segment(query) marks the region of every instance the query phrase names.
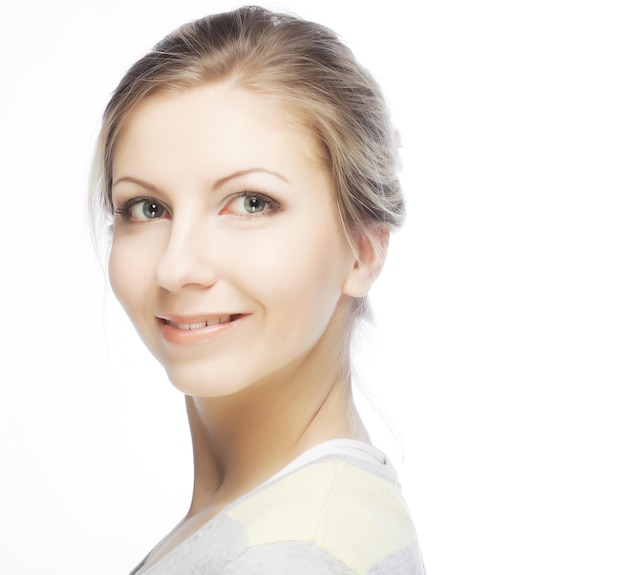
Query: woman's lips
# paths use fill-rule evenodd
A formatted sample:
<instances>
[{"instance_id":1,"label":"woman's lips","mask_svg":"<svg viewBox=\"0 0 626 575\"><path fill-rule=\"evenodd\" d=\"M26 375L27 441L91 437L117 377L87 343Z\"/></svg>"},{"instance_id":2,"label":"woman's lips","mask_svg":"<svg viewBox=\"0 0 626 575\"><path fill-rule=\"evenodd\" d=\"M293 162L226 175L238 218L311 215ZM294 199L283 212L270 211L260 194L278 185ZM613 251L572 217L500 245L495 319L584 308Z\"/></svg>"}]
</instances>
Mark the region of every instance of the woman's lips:
<instances>
[{"instance_id":1,"label":"woman's lips","mask_svg":"<svg viewBox=\"0 0 626 575\"><path fill-rule=\"evenodd\" d=\"M178 329L189 330L200 329L204 327L208 327L214 325L231 322L242 314L232 314L218 317L210 319L192 320L186 322L184 321L176 321L172 319L159 318L167 324L177 328Z\"/></svg>"},{"instance_id":2,"label":"woman's lips","mask_svg":"<svg viewBox=\"0 0 626 575\"><path fill-rule=\"evenodd\" d=\"M240 320L248 316L249 314L239 314L184 316L158 316L161 332L164 338L171 343L180 344L185 344L202 343L217 338L231 330Z\"/></svg>"}]
</instances>

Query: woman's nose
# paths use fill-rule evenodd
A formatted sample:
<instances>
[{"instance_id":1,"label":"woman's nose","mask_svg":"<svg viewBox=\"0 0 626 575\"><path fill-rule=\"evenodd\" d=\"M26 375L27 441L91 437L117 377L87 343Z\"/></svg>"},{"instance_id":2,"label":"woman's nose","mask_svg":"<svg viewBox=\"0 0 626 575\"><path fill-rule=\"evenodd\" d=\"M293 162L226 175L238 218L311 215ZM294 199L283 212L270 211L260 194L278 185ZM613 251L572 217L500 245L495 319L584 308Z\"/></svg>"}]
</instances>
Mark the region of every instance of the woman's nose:
<instances>
[{"instance_id":1,"label":"woman's nose","mask_svg":"<svg viewBox=\"0 0 626 575\"><path fill-rule=\"evenodd\" d=\"M208 236L208 226L206 222L178 222L173 221L170 229L170 233L163 251L158 260L155 272L157 284L170 292L175 292L187 286L210 287L215 283L217 278L211 256L211 247Z\"/></svg>"}]
</instances>

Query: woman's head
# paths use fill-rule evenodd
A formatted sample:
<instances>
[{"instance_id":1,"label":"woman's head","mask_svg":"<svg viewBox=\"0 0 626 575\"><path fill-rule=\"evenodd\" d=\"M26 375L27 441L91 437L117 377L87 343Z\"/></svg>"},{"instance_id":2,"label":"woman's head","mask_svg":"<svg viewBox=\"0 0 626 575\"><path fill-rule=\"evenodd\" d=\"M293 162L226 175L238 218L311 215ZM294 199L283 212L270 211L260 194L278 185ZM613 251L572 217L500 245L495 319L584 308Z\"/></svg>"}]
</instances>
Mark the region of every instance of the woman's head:
<instances>
[{"instance_id":1,"label":"woman's head","mask_svg":"<svg viewBox=\"0 0 626 575\"><path fill-rule=\"evenodd\" d=\"M172 33L128 71L113 95L105 113L94 170L97 191L93 198L115 221L110 265L113 288L149 347L166 366L174 382L195 379L182 374L203 365L213 374L216 370L192 342L221 349L220 361L228 361L228 336L216 344L201 333L185 334L183 330L201 323L233 324L247 346L250 368L273 369L261 361L284 347L284 357L293 359L329 330L344 349L354 318L363 314L366 291L382 265L388 231L402 223L404 206L397 177L397 144L379 88L332 32L318 25L252 7L195 21ZM265 186L262 175L239 175L260 167L276 178ZM219 192L206 198L193 193L204 185ZM207 285L222 298L198 296ZM199 214L206 214L206 227L197 226ZM292 184L282 188L275 174ZM187 393L203 393L181 383Z\"/></svg>"}]
</instances>

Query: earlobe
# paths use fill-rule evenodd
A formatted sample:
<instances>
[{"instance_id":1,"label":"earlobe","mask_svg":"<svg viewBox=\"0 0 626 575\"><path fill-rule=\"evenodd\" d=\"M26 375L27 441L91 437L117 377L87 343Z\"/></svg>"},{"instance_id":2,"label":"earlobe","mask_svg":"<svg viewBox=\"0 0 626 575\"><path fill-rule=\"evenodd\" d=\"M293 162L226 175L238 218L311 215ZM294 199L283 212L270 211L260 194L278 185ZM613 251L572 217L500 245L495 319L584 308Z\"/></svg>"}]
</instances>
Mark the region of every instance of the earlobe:
<instances>
[{"instance_id":1,"label":"earlobe","mask_svg":"<svg viewBox=\"0 0 626 575\"><path fill-rule=\"evenodd\" d=\"M343 294L353 297L362 297L366 296L383 267L386 258L389 236L389 229L384 226L376 226L359 233L354 238L354 260L353 265L343 285Z\"/></svg>"}]
</instances>

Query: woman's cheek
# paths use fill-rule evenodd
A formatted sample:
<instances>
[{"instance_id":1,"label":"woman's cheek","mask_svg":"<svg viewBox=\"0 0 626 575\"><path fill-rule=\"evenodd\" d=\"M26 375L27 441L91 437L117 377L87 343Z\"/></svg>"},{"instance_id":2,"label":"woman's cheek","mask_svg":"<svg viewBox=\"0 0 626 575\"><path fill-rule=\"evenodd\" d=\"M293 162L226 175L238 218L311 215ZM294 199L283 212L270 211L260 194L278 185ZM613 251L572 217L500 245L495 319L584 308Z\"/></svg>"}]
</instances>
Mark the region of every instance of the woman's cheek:
<instances>
[{"instance_id":1,"label":"woman's cheek","mask_svg":"<svg viewBox=\"0 0 626 575\"><path fill-rule=\"evenodd\" d=\"M246 238L241 238L232 245L231 253L237 254L238 267L240 278L246 282L253 282L257 288L273 299L280 299L298 289L309 287L312 278L319 280L319 276L316 272L316 264L314 255L311 251L310 241L301 234L281 233L277 229L274 234L269 230L264 230L265 233L251 234Z\"/></svg>"},{"instance_id":2,"label":"woman's cheek","mask_svg":"<svg viewBox=\"0 0 626 575\"><path fill-rule=\"evenodd\" d=\"M142 297L142 293L148 288L147 283L149 283L151 261L155 256L142 245L147 242L138 242L129 237L114 238L109 259L109 280L114 294L128 313L132 315L134 302Z\"/></svg>"}]
</instances>

